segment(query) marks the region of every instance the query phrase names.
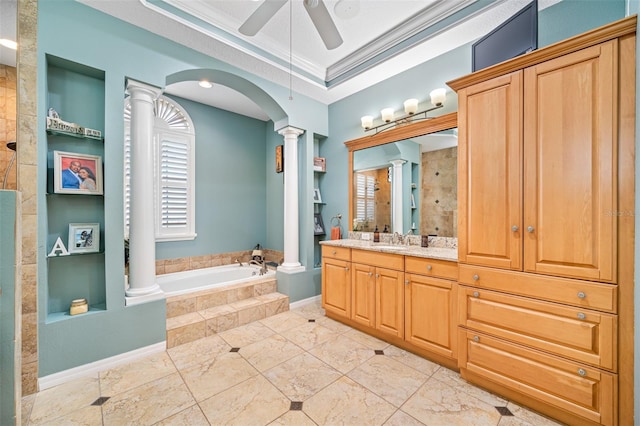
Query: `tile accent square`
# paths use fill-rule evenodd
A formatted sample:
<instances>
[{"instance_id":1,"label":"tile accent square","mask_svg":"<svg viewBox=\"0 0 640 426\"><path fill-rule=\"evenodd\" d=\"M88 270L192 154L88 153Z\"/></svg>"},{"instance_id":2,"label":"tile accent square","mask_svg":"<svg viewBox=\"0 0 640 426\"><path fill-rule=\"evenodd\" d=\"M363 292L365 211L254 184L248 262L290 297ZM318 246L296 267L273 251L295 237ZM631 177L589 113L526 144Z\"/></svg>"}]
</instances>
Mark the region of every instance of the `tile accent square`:
<instances>
[{"instance_id":1,"label":"tile accent square","mask_svg":"<svg viewBox=\"0 0 640 426\"><path fill-rule=\"evenodd\" d=\"M513 416L513 414L507 407L499 406L495 406L496 410L503 416Z\"/></svg>"},{"instance_id":2,"label":"tile accent square","mask_svg":"<svg viewBox=\"0 0 640 426\"><path fill-rule=\"evenodd\" d=\"M94 401L91 405L94 406L102 406L106 401L110 399L110 397L106 397L102 396L104 397L100 397Z\"/></svg>"},{"instance_id":3,"label":"tile accent square","mask_svg":"<svg viewBox=\"0 0 640 426\"><path fill-rule=\"evenodd\" d=\"M290 410L295 411L299 411L303 409L303 401L292 401L290 406Z\"/></svg>"},{"instance_id":4,"label":"tile accent square","mask_svg":"<svg viewBox=\"0 0 640 426\"><path fill-rule=\"evenodd\" d=\"M230 349L230 352L237 352L241 349L237 347L234 347Z\"/></svg>"},{"instance_id":5,"label":"tile accent square","mask_svg":"<svg viewBox=\"0 0 640 426\"><path fill-rule=\"evenodd\" d=\"M374 353L377 355L384 355L384 351L382 350L374 350Z\"/></svg>"},{"instance_id":6,"label":"tile accent square","mask_svg":"<svg viewBox=\"0 0 640 426\"><path fill-rule=\"evenodd\" d=\"M315 319L309 319L308 322L313 323L317 322L316 321Z\"/></svg>"}]
</instances>

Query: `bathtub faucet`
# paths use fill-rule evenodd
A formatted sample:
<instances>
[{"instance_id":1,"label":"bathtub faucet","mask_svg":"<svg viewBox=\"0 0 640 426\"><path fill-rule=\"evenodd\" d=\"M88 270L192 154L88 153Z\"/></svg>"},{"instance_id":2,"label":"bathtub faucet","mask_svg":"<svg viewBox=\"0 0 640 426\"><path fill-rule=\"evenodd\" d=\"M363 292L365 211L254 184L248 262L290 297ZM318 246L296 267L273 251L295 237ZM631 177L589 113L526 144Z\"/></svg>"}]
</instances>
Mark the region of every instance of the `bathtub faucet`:
<instances>
[{"instance_id":1,"label":"bathtub faucet","mask_svg":"<svg viewBox=\"0 0 640 426\"><path fill-rule=\"evenodd\" d=\"M237 260L236 258L235 263L238 263L240 267L244 266L242 262L238 259Z\"/></svg>"},{"instance_id":2,"label":"bathtub faucet","mask_svg":"<svg viewBox=\"0 0 640 426\"><path fill-rule=\"evenodd\" d=\"M261 267L260 270L260 275L263 275L267 273L267 269L266 262L252 259L249 264L257 265Z\"/></svg>"}]
</instances>

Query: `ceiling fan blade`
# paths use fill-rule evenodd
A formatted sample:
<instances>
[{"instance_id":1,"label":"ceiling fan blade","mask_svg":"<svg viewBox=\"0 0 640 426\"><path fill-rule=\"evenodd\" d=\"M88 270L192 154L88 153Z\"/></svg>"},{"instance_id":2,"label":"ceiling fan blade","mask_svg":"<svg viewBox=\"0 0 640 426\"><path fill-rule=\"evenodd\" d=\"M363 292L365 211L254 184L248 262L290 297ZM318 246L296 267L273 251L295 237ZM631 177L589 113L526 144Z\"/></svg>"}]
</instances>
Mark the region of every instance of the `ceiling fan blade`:
<instances>
[{"instance_id":1,"label":"ceiling fan blade","mask_svg":"<svg viewBox=\"0 0 640 426\"><path fill-rule=\"evenodd\" d=\"M279 9L287 3L287 0L265 0L240 27L239 32L248 36L254 36L275 14Z\"/></svg>"},{"instance_id":2,"label":"ceiling fan blade","mask_svg":"<svg viewBox=\"0 0 640 426\"><path fill-rule=\"evenodd\" d=\"M334 49L340 46L343 42L338 30L325 5L322 0L305 0L303 4L326 47L330 50Z\"/></svg>"}]
</instances>

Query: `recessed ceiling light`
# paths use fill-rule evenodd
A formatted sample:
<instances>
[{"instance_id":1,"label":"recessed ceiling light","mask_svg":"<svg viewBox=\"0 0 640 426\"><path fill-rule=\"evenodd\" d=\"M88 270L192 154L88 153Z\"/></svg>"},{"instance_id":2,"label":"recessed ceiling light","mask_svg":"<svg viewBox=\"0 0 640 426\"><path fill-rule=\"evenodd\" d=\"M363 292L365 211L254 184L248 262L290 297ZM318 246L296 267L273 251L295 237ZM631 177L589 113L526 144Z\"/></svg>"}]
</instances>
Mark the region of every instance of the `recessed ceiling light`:
<instances>
[{"instance_id":1,"label":"recessed ceiling light","mask_svg":"<svg viewBox=\"0 0 640 426\"><path fill-rule=\"evenodd\" d=\"M201 87L206 88L210 88L214 85L208 81L206 80L202 80L198 83Z\"/></svg>"},{"instance_id":2,"label":"recessed ceiling light","mask_svg":"<svg viewBox=\"0 0 640 426\"><path fill-rule=\"evenodd\" d=\"M0 45L1 45L14 50L17 50L17 44L15 41L7 39L0 39Z\"/></svg>"}]
</instances>

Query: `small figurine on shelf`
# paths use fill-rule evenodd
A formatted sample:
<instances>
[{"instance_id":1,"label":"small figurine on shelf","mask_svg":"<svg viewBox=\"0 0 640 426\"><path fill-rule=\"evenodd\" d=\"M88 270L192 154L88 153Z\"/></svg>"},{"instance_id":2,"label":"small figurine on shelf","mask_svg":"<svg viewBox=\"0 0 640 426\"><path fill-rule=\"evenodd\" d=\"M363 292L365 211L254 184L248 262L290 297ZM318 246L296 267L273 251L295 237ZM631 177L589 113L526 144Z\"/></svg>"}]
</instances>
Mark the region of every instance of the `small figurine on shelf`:
<instances>
[{"instance_id":1,"label":"small figurine on shelf","mask_svg":"<svg viewBox=\"0 0 640 426\"><path fill-rule=\"evenodd\" d=\"M60 119L59 115L55 109L53 108L49 108L48 112L47 117L56 119Z\"/></svg>"}]
</instances>

